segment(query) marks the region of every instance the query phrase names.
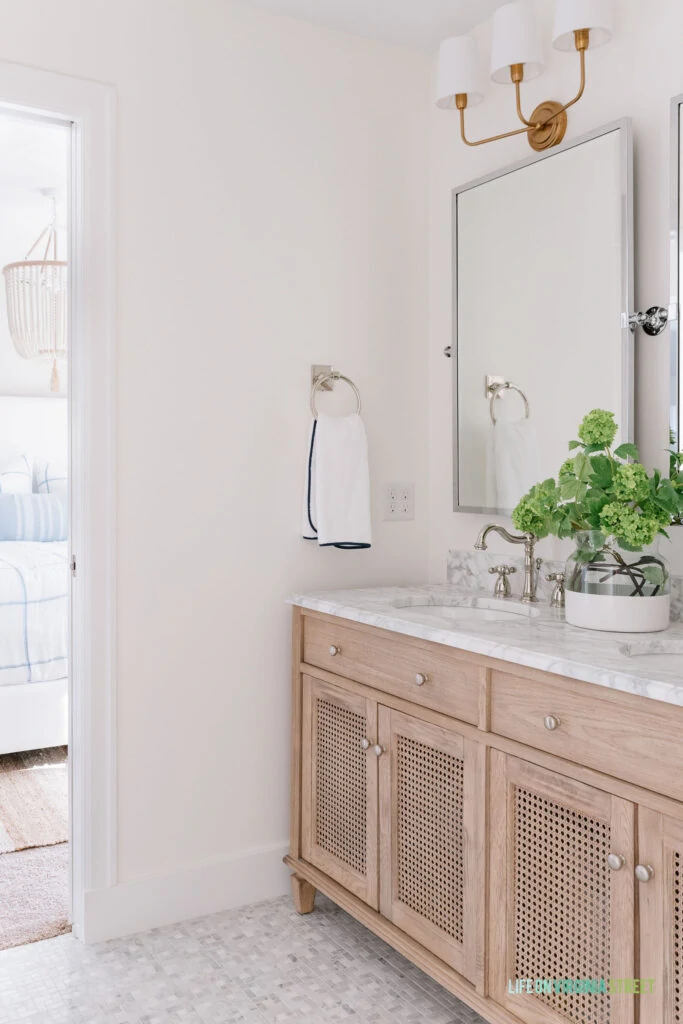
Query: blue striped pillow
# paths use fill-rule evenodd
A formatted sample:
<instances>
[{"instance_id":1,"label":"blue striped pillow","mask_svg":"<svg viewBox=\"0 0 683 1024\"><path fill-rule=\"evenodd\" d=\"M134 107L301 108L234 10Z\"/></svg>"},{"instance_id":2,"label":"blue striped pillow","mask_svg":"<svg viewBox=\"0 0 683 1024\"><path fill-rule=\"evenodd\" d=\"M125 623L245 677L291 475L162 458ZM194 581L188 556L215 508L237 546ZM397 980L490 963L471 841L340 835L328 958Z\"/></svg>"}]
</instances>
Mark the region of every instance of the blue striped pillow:
<instances>
[{"instance_id":1,"label":"blue striped pillow","mask_svg":"<svg viewBox=\"0 0 683 1024\"><path fill-rule=\"evenodd\" d=\"M39 495L35 494L0 494L0 542L9 541L53 542L66 540L68 528L66 504L57 494Z\"/></svg>"}]
</instances>

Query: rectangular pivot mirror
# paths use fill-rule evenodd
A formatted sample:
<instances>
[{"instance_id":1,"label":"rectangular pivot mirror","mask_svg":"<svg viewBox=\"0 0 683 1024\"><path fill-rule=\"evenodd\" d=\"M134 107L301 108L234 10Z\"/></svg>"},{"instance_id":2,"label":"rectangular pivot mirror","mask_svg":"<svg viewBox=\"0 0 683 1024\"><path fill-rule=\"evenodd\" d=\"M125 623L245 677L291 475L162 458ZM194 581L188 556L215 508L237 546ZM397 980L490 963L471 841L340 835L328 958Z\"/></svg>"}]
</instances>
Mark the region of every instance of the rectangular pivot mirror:
<instances>
[{"instance_id":1,"label":"rectangular pivot mirror","mask_svg":"<svg viewBox=\"0 0 683 1024\"><path fill-rule=\"evenodd\" d=\"M680 311L683 264L681 257L682 224L681 197L681 177L683 170L683 135L681 122L683 117L683 94L672 99L671 118L671 195L672 199L671 212L671 248L670 257L671 291L670 334L671 343L670 412L670 443L678 452L683 445L682 364L680 346L681 330Z\"/></svg>"},{"instance_id":2,"label":"rectangular pivot mirror","mask_svg":"<svg viewBox=\"0 0 683 1024\"><path fill-rule=\"evenodd\" d=\"M620 426L619 441L632 440L633 338L627 316L632 307L632 151L629 121L622 121L453 191L454 241L454 505L456 512L508 513L534 482L556 475L583 416L595 407L613 411Z\"/></svg>"}]
</instances>

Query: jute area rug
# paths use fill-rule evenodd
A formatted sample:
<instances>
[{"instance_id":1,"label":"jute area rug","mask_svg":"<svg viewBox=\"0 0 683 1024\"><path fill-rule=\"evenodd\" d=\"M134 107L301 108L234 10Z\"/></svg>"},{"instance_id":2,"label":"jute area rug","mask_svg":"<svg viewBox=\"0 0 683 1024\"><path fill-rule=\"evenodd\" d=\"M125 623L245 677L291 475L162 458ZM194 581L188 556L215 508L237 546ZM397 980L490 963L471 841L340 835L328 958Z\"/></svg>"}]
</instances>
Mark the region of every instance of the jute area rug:
<instances>
[{"instance_id":1,"label":"jute area rug","mask_svg":"<svg viewBox=\"0 0 683 1024\"><path fill-rule=\"evenodd\" d=\"M0 949L45 939L68 931L68 772L66 747L0 756Z\"/></svg>"}]
</instances>

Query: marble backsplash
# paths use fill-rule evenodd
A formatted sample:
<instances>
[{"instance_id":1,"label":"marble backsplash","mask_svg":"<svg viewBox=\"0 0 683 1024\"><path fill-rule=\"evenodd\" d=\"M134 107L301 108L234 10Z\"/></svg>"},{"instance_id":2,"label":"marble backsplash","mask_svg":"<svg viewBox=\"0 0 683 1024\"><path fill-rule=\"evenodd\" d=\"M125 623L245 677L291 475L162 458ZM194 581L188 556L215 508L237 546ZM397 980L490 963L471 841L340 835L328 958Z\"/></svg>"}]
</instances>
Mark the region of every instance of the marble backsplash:
<instances>
[{"instance_id":1,"label":"marble backsplash","mask_svg":"<svg viewBox=\"0 0 683 1024\"><path fill-rule=\"evenodd\" d=\"M513 596L519 597L522 591L524 574L524 556L513 549L508 553L467 549L449 551L447 563L447 581L460 590L493 590L495 579L489 572L489 568L501 564L513 566L517 570L510 580ZM537 592L539 599L549 601L555 584L544 579L547 574L564 571L565 563L561 561L543 560ZM672 575L671 582L671 621L683 621L683 577Z\"/></svg>"}]
</instances>

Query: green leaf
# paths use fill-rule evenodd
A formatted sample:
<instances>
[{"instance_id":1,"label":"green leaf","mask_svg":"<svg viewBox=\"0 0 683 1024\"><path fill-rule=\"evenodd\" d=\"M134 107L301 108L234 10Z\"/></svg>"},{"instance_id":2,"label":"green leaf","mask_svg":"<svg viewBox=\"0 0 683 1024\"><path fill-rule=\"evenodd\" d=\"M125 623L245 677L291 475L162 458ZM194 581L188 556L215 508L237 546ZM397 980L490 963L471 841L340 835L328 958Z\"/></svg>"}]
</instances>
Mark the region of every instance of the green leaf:
<instances>
[{"instance_id":1,"label":"green leaf","mask_svg":"<svg viewBox=\"0 0 683 1024\"><path fill-rule=\"evenodd\" d=\"M563 501L580 501L585 497L587 490L587 485L576 478L568 478L560 485L560 496Z\"/></svg>"},{"instance_id":2,"label":"green leaf","mask_svg":"<svg viewBox=\"0 0 683 1024\"><path fill-rule=\"evenodd\" d=\"M584 453L578 453L574 459L574 469L577 480L583 483L587 483L593 475L593 470L590 458Z\"/></svg>"},{"instance_id":3,"label":"green leaf","mask_svg":"<svg viewBox=\"0 0 683 1024\"><path fill-rule=\"evenodd\" d=\"M568 443L568 447L570 451L584 446L581 442L576 440L573 440Z\"/></svg>"},{"instance_id":4,"label":"green leaf","mask_svg":"<svg viewBox=\"0 0 683 1024\"><path fill-rule=\"evenodd\" d=\"M607 456L603 455L596 455L589 458L593 473L593 478L591 481L592 487L606 488L610 486L612 482L612 464Z\"/></svg>"},{"instance_id":5,"label":"green leaf","mask_svg":"<svg viewBox=\"0 0 683 1024\"><path fill-rule=\"evenodd\" d=\"M605 444L591 444L589 445L585 445L585 450L586 454L591 455L596 453L605 451Z\"/></svg>"},{"instance_id":6,"label":"green leaf","mask_svg":"<svg viewBox=\"0 0 683 1024\"><path fill-rule=\"evenodd\" d=\"M590 551L582 550L578 549L571 554L570 559L579 563L590 563L594 557L594 553Z\"/></svg>"},{"instance_id":7,"label":"green leaf","mask_svg":"<svg viewBox=\"0 0 683 1024\"><path fill-rule=\"evenodd\" d=\"M669 513L676 514L682 506L681 497L672 484L668 479L662 480L655 498L656 504Z\"/></svg>"},{"instance_id":8,"label":"green leaf","mask_svg":"<svg viewBox=\"0 0 683 1024\"><path fill-rule=\"evenodd\" d=\"M631 443L622 443L614 452L614 456L624 460L630 458L635 461L639 461L639 454L637 446Z\"/></svg>"},{"instance_id":9,"label":"green leaf","mask_svg":"<svg viewBox=\"0 0 683 1024\"><path fill-rule=\"evenodd\" d=\"M652 564L650 565L645 565L640 567L642 572L648 583L649 583L655 586L662 586L664 583L666 578L664 570L662 566L658 564Z\"/></svg>"}]
</instances>

